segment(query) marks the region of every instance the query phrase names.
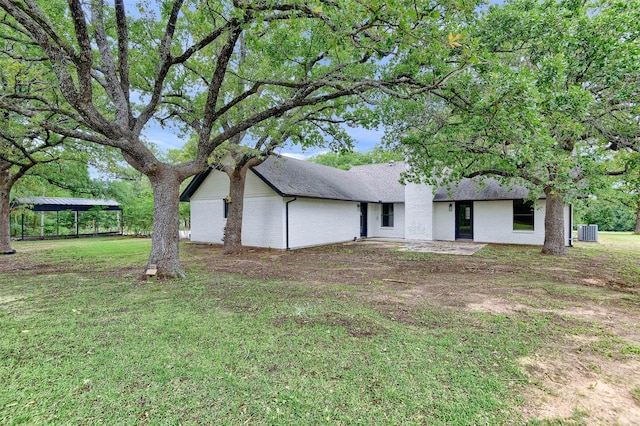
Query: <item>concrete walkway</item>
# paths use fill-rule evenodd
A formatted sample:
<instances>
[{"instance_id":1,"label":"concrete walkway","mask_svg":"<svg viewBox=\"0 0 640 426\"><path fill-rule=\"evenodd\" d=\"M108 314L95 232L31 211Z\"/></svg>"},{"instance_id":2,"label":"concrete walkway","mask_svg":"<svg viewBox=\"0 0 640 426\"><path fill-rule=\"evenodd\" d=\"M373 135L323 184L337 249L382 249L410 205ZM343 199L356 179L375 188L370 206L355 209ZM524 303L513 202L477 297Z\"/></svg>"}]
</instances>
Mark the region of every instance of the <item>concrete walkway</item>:
<instances>
[{"instance_id":1,"label":"concrete walkway","mask_svg":"<svg viewBox=\"0 0 640 426\"><path fill-rule=\"evenodd\" d=\"M355 244L373 244L384 245L397 248L402 251L433 253L462 255L472 255L486 246L486 244L463 241L437 241L411 240L384 238L368 238L359 240Z\"/></svg>"}]
</instances>

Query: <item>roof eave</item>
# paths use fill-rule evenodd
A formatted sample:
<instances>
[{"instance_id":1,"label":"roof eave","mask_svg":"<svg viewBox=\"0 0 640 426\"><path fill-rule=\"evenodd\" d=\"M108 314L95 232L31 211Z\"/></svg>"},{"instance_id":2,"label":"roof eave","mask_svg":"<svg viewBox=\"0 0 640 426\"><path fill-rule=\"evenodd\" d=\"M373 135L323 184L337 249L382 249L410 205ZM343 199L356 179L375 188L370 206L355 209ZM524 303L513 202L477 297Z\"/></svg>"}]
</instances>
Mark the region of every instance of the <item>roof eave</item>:
<instances>
[{"instance_id":1,"label":"roof eave","mask_svg":"<svg viewBox=\"0 0 640 426\"><path fill-rule=\"evenodd\" d=\"M191 197L194 194L210 173L212 169L209 168L203 172L196 175L194 177L181 194L179 201L182 202L189 202Z\"/></svg>"}]
</instances>

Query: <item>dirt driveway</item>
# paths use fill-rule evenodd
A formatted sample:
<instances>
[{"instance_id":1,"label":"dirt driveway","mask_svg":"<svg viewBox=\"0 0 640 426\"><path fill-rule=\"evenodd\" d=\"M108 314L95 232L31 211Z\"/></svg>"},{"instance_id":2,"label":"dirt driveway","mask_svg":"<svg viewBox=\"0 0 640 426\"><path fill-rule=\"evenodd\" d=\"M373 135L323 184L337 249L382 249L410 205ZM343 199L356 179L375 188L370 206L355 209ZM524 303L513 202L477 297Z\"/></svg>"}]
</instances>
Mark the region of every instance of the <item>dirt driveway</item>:
<instances>
[{"instance_id":1,"label":"dirt driveway","mask_svg":"<svg viewBox=\"0 0 640 426\"><path fill-rule=\"evenodd\" d=\"M412 322L411 311L419 308L448 309L508 316L525 315L532 312L549 315L572 331L557 339L544 351L519 360L530 380L524 389L526 403L521 407L527 417L562 419L568 423L640 425L640 276L621 268L615 253L593 250L593 246L575 247L567 257L557 258L539 255L539 248L489 245L472 256L435 254L400 250L402 243L388 242L375 244L355 242L286 252L266 249L249 249L237 256L223 256L216 246L187 244L185 258L207 264L212 271L238 273L251 278L305 281L319 292L342 284L350 287L349 298L355 294L394 320Z\"/></svg>"}]
</instances>

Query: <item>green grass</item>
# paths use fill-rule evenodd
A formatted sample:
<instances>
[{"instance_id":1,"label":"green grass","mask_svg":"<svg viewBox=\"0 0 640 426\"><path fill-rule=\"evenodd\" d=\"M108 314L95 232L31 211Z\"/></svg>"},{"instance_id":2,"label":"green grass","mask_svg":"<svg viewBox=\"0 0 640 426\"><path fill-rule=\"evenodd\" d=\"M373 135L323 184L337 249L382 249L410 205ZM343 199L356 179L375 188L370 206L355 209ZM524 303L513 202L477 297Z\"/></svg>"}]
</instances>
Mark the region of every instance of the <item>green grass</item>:
<instances>
[{"instance_id":1,"label":"green grass","mask_svg":"<svg viewBox=\"0 0 640 426\"><path fill-rule=\"evenodd\" d=\"M350 297L341 297L336 285L324 292L295 281L251 280L235 275L212 273L196 263L188 267L189 278L167 282L141 282L132 274L117 275L116 271L145 263L150 244L149 240L125 238L19 243L14 246L20 251L11 261L47 265L47 269L0 274L0 424L246 424L441 424L523 424L517 408L521 401L519 392L527 380L517 363L518 358L532 353L563 332L548 314L494 315L449 310L419 309L401 318ZM639 348L611 339L601 341L600 351L626 350L635 355ZM505 248L497 247L482 255L489 258Z\"/></svg>"},{"instance_id":2,"label":"green grass","mask_svg":"<svg viewBox=\"0 0 640 426\"><path fill-rule=\"evenodd\" d=\"M4 306L1 317L0 422L4 424L77 423L137 424L143 420L164 424L212 422L274 424L452 424L502 423L513 417L510 407L517 403L512 384L524 380L514 360L534 346L545 322L533 326L531 339L515 339L516 332L526 324L514 319L426 312L419 316L420 326L410 326L387 319L371 309L349 303L312 297L291 283L245 281L232 276L218 277L192 273L187 281L145 284L117 279L94 279L76 274L31 277L27 286L22 279L3 277L2 296L29 294ZM457 327L442 327L456 320Z\"/></svg>"},{"instance_id":3,"label":"green grass","mask_svg":"<svg viewBox=\"0 0 640 426\"><path fill-rule=\"evenodd\" d=\"M579 243L578 247L582 255L594 257L599 256L604 256L615 268L619 275L636 286L640 287L640 264L638 261L638 253L640 253L640 235L635 234L628 232L599 232L599 241L597 244L591 243Z\"/></svg>"},{"instance_id":4,"label":"green grass","mask_svg":"<svg viewBox=\"0 0 640 426\"><path fill-rule=\"evenodd\" d=\"M38 250L38 243L25 243L28 253L36 249L39 262L51 264L60 264L71 266L75 264L83 266L93 265L99 269L116 268L120 266L127 266L145 264L151 245L151 240L146 238L113 237L115 238L101 238L75 239L47 242L43 242L44 249ZM19 244L14 244L21 255L23 251Z\"/></svg>"}]
</instances>

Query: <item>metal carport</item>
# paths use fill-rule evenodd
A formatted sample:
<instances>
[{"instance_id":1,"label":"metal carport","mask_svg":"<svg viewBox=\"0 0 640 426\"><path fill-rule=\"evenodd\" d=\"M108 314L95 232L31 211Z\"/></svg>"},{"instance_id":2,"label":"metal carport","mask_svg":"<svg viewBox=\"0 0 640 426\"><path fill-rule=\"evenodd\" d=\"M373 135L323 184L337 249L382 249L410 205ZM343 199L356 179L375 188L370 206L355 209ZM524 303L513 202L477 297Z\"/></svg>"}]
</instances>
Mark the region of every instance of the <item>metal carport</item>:
<instances>
[{"instance_id":1,"label":"metal carport","mask_svg":"<svg viewBox=\"0 0 640 426\"><path fill-rule=\"evenodd\" d=\"M50 212L73 211L75 220L75 237L80 237L78 222L79 212L97 211L117 211L117 218L119 234L122 234L122 222L121 214L122 210L120 206L116 201L99 199L71 198L35 197L22 197L14 199L12 203L12 207L24 207L34 212ZM25 240L24 217L24 212L22 213L21 234L21 239Z\"/></svg>"}]
</instances>

